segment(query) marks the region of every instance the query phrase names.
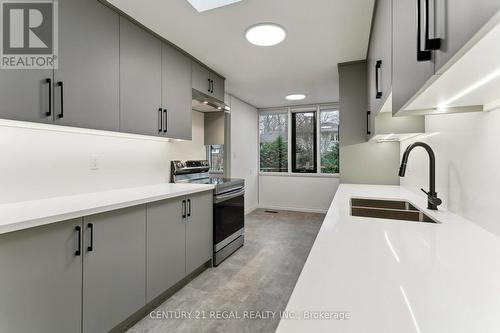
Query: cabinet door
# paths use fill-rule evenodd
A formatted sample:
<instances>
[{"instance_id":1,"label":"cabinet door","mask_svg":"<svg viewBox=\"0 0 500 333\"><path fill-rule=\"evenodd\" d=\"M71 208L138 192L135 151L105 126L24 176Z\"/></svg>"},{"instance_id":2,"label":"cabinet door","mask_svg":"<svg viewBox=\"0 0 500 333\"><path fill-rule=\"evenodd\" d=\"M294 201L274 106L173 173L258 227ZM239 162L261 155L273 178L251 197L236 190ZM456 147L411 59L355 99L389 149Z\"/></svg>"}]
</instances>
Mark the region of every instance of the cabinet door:
<instances>
[{"instance_id":1,"label":"cabinet door","mask_svg":"<svg viewBox=\"0 0 500 333\"><path fill-rule=\"evenodd\" d=\"M210 77L212 81L213 89L213 91L212 96L216 98L220 101L224 101L225 87L225 81L223 78L212 72L211 71Z\"/></svg>"},{"instance_id":2,"label":"cabinet door","mask_svg":"<svg viewBox=\"0 0 500 333\"><path fill-rule=\"evenodd\" d=\"M186 231L186 223L182 216L182 210L183 200L174 199L150 203L147 206L147 302L151 301L185 277L185 265L186 253L185 249Z\"/></svg>"},{"instance_id":3,"label":"cabinet door","mask_svg":"<svg viewBox=\"0 0 500 333\"><path fill-rule=\"evenodd\" d=\"M162 72L163 76L162 85L162 90L163 94L162 103L165 110L164 116L163 133L166 137L179 139L192 140L192 107L191 60L181 53L169 45L163 43L162 66Z\"/></svg>"},{"instance_id":4,"label":"cabinet door","mask_svg":"<svg viewBox=\"0 0 500 333\"><path fill-rule=\"evenodd\" d=\"M117 131L119 127L119 15L96 0L60 0L59 7L59 69L55 70L55 79L56 83L54 97L55 123L62 125L96 129ZM62 91L57 82L63 82ZM63 91L63 101L60 100Z\"/></svg>"},{"instance_id":5,"label":"cabinet door","mask_svg":"<svg viewBox=\"0 0 500 333\"><path fill-rule=\"evenodd\" d=\"M160 40L121 16L120 21L120 131L138 134L151 135L159 135L161 131L160 118L161 99L162 95L161 86L162 75L161 70L162 57L161 52L162 44Z\"/></svg>"},{"instance_id":6,"label":"cabinet door","mask_svg":"<svg viewBox=\"0 0 500 333\"><path fill-rule=\"evenodd\" d=\"M192 88L193 88L207 95L211 95L210 73L208 69L202 66L196 62L192 62Z\"/></svg>"},{"instance_id":7,"label":"cabinet door","mask_svg":"<svg viewBox=\"0 0 500 333\"><path fill-rule=\"evenodd\" d=\"M82 256L76 256L75 252L78 247L78 236L75 228L82 225L81 218L16 232L0 235L0 332L19 333L33 332L42 333L81 333L81 310Z\"/></svg>"},{"instance_id":8,"label":"cabinet door","mask_svg":"<svg viewBox=\"0 0 500 333\"><path fill-rule=\"evenodd\" d=\"M500 8L500 1L496 0L456 0L452 1L447 1L444 8L437 7L438 11L436 17L438 33L438 37L442 37L442 44L440 50L436 52L436 72L438 72L465 44ZM442 12L446 13L443 16Z\"/></svg>"},{"instance_id":9,"label":"cabinet door","mask_svg":"<svg viewBox=\"0 0 500 333\"><path fill-rule=\"evenodd\" d=\"M392 83L392 93L393 114L396 114L417 92L434 73L434 65L433 61L417 61L417 13L416 0L393 0L393 55L392 60L393 64Z\"/></svg>"},{"instance_id":10,"label":"cabinet door","mask_svg":"<svg viewBox=\"0 0 500 333\"><path fill-rule=\"evenodd\" d=\"M6 70L1 70L0 77L0 118L5 119L44 123L52 123L53 119L52 114L48 115L51 109L49 105L51 101L50 97L51 92L50 83L46 80L53 79L53 70L19 69L14 69Z\"/></svg>"},{"instance_id":11,"label":"cabinet door","mask_svg":"<svg viewBox=\"0 0 500 333\"><path fill-rule=\"evenodd\" d=\"M145 305L146 267L145 263L146 253L146 209L144 205L84 217L84 228L85 234L84 243L83 288L83 333L107 332ZM92 251L89 251L88 246L92 246ZM92 224L92 229L88 224Z\"/></svg>"},{"instance_id":12,"label":"cabinet door","mask_svg":"<svg viewBox=\"0 0 500 333\"><path fill-rule=\"evenodd\" d=\"M188 216L186 226L186 274L190 273L207 261L212 258L213 250L213 196L212 192L202 192L188 197Z\"/></svg>"}]
</instances>

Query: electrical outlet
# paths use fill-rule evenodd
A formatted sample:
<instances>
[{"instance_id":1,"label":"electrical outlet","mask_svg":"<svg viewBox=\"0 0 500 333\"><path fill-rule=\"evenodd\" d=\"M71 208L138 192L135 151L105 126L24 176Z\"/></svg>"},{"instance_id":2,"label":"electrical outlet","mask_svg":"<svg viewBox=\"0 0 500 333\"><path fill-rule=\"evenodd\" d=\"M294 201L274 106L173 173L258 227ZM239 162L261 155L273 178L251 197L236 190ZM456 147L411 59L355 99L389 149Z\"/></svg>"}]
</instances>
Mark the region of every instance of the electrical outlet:
<instances>
[{"instance_id":1,"label":"electrical outlet","mask_svg":"<svg viewBox=\"0 0 500 333\"><path fill-rule=\"evenodd\" d=\"M90 166L90 170L99 170L100 166L99 156L97 155L92 155L91 157Z\"/></svg>"}]
</instances>

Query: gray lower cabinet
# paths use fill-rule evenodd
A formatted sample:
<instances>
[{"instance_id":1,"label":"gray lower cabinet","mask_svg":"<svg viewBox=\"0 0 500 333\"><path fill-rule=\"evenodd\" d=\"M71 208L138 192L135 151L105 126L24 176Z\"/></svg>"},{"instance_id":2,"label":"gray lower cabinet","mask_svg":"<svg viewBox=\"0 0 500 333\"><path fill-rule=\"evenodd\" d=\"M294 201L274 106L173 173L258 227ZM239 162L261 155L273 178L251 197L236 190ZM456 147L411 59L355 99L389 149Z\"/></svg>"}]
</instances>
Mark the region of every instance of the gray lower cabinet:
<instances>
[{"instance_id":1,"label":"gray lower cabinet","mask_svg":"<svg viewBox=\"0 0 500 333\"><path fill-rule=\"evenodd\" d=\"M210 190L209 192L203 192L191 195L187 199L186 243L186 274L190 273L212 258L213 252L213 195Z\"/></svg>"},{"instance_id":2,"label":"gray lower cabinet","mask_svg":"<svg viewBox=\"0 0 500 333\"><path fill-rule=\"evenodd\" d=\"M162 133L163 116L162 103L162 42L151 34L121 16L120 21L120 131L131 133L156 136Z\"/></svg>"},{"instance_id":3,"label":"gray lower cabinet","mask_svg":"<svg viewBox=\"0 0 500 333\"><path fill-rule=\"evenodd\" d=\"M75 255L78 245L77 227L82 228L82 218L0 235L0 332L17 333L35 332L40 333L81 333L81 316L82 296L81 292L82 280L82 256Z\"/></svg>"},{"instance_id":4,"label":"gray lower cabinet","mask_svg":"<svg viewBox=\"0 0 500 333\"><path fill-rule=\"evenodd\" d=\"M162 103L164 111L163 116L163 135L167 137L172 138L188 140L192 140L192 112L191 103L192 99L191 66L191 60L168 44L163 43L162 52Z\"/></svg>"},{"instance_id":5,"label":"gray lower cabinet","mask_svg":"<svg viewBox=\"0 0 500 333\"><path fill-rule=\"evenodd\" d=\"M434 63L432 59L419 61L417 60L418 48L417 9L416 0L393 0L393 54L392 59L393 63L392 96L393 114L396 114L418 91L434 74ZM421 42L421 48L423 48L423 42Z\"/></svg>"},{"instance_id":6,"label":"gray lower cabinet","mask_svg":"<svg viewBox=\"0 0 500 333\"><path fill-rule=\"evenodd\" d=\"M115 131L119 131L119 15L96 0L59 0L59 68L54 71L55 84L54 89L54 124Z\"/></svg>"},{"instance_id":7,"label":"gray lower cabinet","mask_svg":"<svg viewBox=\"0 0 500 333\"><path fill-rule=\"evenodd\" d=\"M151 301L185 277L186 271L185 263L186 257L186 223L182 216L183 200L177 198L147 204L147 302Z\"/></svg>"},{"instance_id":8,"label":"gray lower cabinet","mask_svg":"<svg viewBox=\"0 0 500 333\"><path fill-rule=\"evenodd\" d=\"M146 205L141 205L90 216L84 218L84 238L83 247L84 253L83 276L83 333L107 332L138 310L146 304L146 262Z\"/></svg>"},{"instance_id":9,"label":"gray lower cabinet","mask_svg":"<svg viewBox=\"0 0 500 333\"><path fill-rule=\"evenodd\" d=\"M438 36L442 38L442 44L440 49L436 53L436 72L438 72L470 39L500 9L500 1L496 0L454 0L452 1L441 1L445 4L442 6L437 5L436 16Z\"/></svg>"}]
</instances>

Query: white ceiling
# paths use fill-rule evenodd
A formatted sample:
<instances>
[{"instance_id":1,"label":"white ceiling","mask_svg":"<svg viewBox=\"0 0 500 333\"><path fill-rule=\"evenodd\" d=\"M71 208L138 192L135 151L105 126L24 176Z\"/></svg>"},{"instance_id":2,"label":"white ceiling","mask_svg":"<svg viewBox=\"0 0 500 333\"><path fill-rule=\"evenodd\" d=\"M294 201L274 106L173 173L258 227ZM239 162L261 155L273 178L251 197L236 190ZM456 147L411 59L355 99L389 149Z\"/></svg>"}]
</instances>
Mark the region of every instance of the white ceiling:
<instances>
[{"instance_id":1,"label":"white ceiling","mask_svg":"<svg viewBox=\"0 0 500 333\"><path fill-rule=\"evenodd\" d=\"M303 93L308 96L301 104L338 101L338 63L366 58L374 0L246 0L224 7L205 12L199 13L185 0L106 0L110 3L226 77L226 91L257 107L283 106L290 103L283 98L290 93ZM250 45L244 37L245 30L250 26L261 22L272 22L282 25L287 31L288 35L284 42L276 46L264 48Z\"/></svg>"}]
</instances>

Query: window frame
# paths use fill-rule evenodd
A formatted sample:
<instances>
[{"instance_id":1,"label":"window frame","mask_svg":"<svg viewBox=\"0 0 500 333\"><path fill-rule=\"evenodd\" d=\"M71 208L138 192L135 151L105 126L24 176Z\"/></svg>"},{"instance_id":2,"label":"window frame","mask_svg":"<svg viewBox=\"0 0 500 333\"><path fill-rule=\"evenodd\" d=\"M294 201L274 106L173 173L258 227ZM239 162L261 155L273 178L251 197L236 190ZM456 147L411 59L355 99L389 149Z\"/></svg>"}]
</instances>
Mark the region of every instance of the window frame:
<instances>
[{"instance_id":1,"label":"window frame","mask_svg":"<svg viewBox=\"0 0 500 333\"><path fill-rule=\"evenodd\" d=\"M340 177L341 168L340 133L342 125L341 123L340 106L338 102L332 102L330 103L313 104L303 105L299 105L282 107L264 108L258 110L259 115L256 128L259 148L261 143L260 138L259 123L261 114L267 114L276 112L279 113L287 112L288 116L287 118L288 138L288 172L266 172L260 170L260 149L258 152L258 171L260 176L300 177L338 178ZM319 138L318 132L316 136L317 144L317 148L316 152L317 156L317 173L296 173L292 172L292 156L291 141L292 132L291 128L292 120L292 112L311 110L316 110L316 130L321 126L319 112L329 110L335 111L339 112L339 122L338 126L339 144L339 160L338 173L321 173L321 161L319 151L320 147Z\"/></svg>"},{"instance_id":2,"label":"window frame","mask_svg":"<svg viewBox=\"0 0 500 333\"><path fill-rule=\"evenodd\" d=\"M318 146L317 123L318 119L317 114L317 110L295 110L291 112L291 143L290 141L291 149L291 167L292 173L299 173L304 174L308 173L313 174L318 174ZM297 168L296 162L296 151L297 147L296 136L296 118L297 114L302 114L305 113L313 113L313 162L314 168L311 170L305 169L301 169Z\"/></svg>"}]
</instances>

